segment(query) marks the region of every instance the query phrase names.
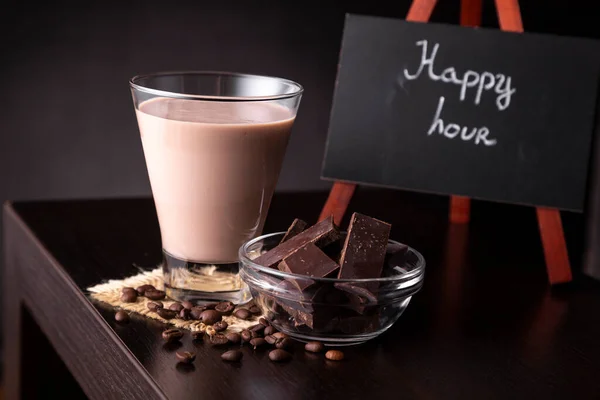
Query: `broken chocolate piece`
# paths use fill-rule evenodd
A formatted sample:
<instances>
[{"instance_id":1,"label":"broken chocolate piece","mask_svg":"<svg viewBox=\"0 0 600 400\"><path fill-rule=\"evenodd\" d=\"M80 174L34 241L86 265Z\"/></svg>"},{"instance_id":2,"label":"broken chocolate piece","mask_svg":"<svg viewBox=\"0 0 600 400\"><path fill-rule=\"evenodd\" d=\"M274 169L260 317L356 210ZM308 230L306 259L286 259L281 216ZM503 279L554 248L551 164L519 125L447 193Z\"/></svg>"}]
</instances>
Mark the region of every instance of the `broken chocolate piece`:
<instances>
[{"instance_id":1,"label":"broken chocolate piece","mask_svg":"<svg viewBox=\"0 0 600 400\"><path fill-rule=\"evenodd\" d=\"M284 272L316 278L323 278L333 276L337 271L339 267L337 263L332 260L315 245L313 243L309 243L279 263L278 269ZM289 278L288 281L292 283L302 292L309 287L314 285L315 281L310 279L301 279Z\"/></svg>"},{"instance_id":2,"label":"broken chocolate piece","mask_svg":"<svg viewBox=\"0 0 600 400\"><path fill-rule=\"evenodd\" d=\"M296 218L288 229L286 233L282 239L281 238L280 244L285 242L293 237L297 235L305 230L307 226L306 222L297 218Z\"/></svg>"},{"instance_id":3,"label":"broken chocolate piece","mask_svg":"<svg viewBox=\"0 0 600 400\"><path fill-rule=\"evenodd\" d=\"M345 240L340 259L340 271L337 278L344 279L360 279L377 278L381 277L391 226L390 224L355 212L351 219L347 235ZM378 282L360 285L372 292L378 288Z\"/></svg>"},{"instance_id":4,"label":"broken chocolate piece","mask_svg":"<svg viewBox=\"0 0 600 400\"><path fill-rule=\"evenodd\" d=\"M283 260L308 244L313 243L319 247L324 246L338 239L340 235L338 230L333 221L332 216L316 224L265 253L253 260L257 264L266 267L272 268L276 266Z\"/></svg>"}]
</instances>

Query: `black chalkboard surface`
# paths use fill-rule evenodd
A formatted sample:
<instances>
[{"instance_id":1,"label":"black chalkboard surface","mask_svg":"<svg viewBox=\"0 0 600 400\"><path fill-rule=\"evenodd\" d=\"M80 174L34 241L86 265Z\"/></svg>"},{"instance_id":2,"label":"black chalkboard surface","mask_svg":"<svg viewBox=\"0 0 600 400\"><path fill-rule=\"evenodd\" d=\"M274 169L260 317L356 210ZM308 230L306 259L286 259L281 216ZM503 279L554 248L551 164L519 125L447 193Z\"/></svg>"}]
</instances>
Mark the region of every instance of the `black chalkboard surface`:
<instances>
[{"instance_id":1,"label":"black chalkboard surface","mask_svg":"<svg viewBox=\"0 0 600 400\"><path fill-rule=\"evenodd\" d=\"M322 176L327 179L387 186L434 193L460 195L481 199L583 211L591 146L594 133L600 58L600 46L596 41L547 35L510 33L493 30L425 23L412 23L395 19L349 15L346 19Z\"/></svg>"}]
</instances>

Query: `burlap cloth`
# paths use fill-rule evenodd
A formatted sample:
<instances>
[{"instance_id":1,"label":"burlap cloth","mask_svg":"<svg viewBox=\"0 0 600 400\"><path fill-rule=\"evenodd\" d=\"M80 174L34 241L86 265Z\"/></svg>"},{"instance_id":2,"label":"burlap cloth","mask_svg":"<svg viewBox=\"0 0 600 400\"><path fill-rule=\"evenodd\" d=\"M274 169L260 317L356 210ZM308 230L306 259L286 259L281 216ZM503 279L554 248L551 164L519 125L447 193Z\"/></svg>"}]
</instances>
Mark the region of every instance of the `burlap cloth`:
<instances>
[{"instance_id":1,"label":"burlap cloth","mask_svg":"<svg viewBox=\"0 0 600 400\"><path fill-rule=\"evenodd\" d=\"M190 320L186 321L178 318L166 320L148 309L147 304L150 300L144 297L138 297L137 301L133 303L126 303L121 301L122 288L127 287L131 287L135 288L145 284L150 284L163 291L163 269L160 267L150 271L144 271L136 275L120 280L109 280L108 282L96 285L87 289L93 299L106 303L110 305L130 312L134 312L149 318L161 321L168 324L195 332L205 332L212 336L215 332L213 328L199 321ZM259 316L249 321L239 319L232 315L230 316L223 316L223 321L227 322L228 325L227 332L238 332L258 323ZM167 298L161 301L167 309L174 301Z\"/></svg>"}]
</instances>

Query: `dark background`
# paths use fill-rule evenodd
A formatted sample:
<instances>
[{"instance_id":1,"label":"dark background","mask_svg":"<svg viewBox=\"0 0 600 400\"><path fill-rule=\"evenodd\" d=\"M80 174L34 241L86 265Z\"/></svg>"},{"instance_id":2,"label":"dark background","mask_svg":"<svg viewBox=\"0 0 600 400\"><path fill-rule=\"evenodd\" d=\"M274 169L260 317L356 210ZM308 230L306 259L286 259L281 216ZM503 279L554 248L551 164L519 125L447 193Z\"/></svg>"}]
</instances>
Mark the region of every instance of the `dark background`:
<instances>
[{"instance_id":1,"label":"dark background","mask_svg":"<svg viewBox=\"0 0 600 400\"><path fill-rule=\"evenodd\" d=\"M278 2L177 0L116 1L85 0L77 2L54 2L2 1L0 11L0 200L148 196L150 191L127 82L134 74L166 70L199 69L227 70L280 76L299 81L306 89L280 179L278 190L302 190L327 189L330 184L319 179L345 12L404 18L411 1L370 1L355 5L344 2L323 2L282 1ZM530 31L599 38L600 5L591 1L521 1L525 29ZM437 22L457 23L459 16L458 0L440 0L432 19ZM492 0L485 2L484 26L497 27ZM568 239L580 242L581 230L576 229ZM530 224L536 218L532 210Z\"/></svg>"}]
</instances>

